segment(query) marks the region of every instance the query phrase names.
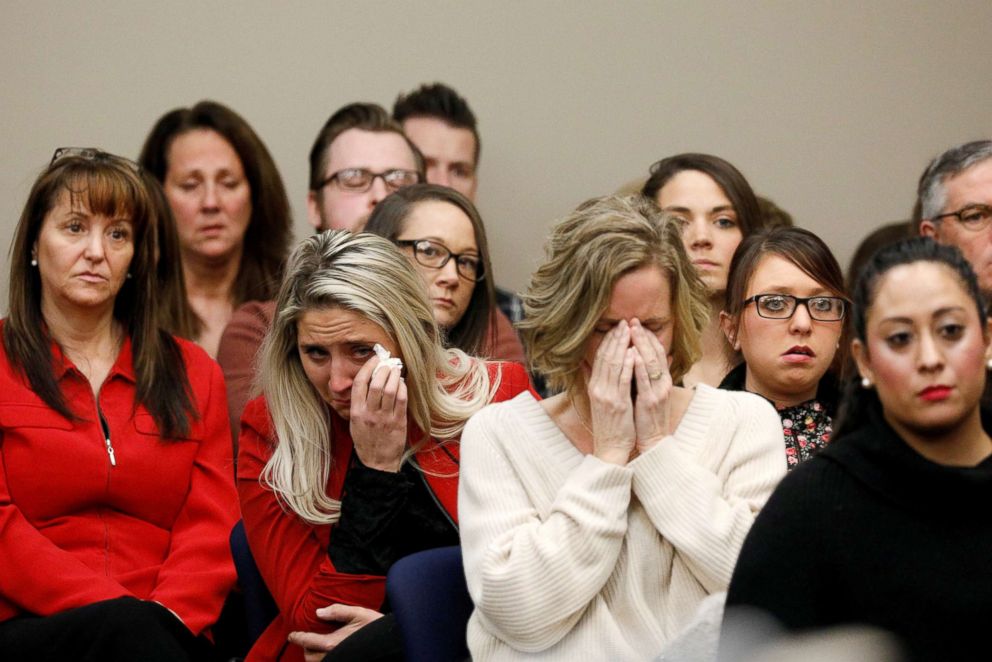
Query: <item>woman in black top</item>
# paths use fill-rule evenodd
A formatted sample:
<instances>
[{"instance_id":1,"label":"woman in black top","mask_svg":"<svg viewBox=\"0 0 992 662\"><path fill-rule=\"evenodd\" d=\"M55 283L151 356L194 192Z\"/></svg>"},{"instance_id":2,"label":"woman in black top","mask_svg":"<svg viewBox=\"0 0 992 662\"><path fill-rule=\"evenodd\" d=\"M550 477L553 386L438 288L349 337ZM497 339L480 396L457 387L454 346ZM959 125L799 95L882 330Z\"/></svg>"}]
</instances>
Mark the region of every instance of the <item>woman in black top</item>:
<instances>
[{"instance_id":1,"label":"woman in black top","mask_svg":"<svg viewBox=\"0 0 992 662\"><path fill-rule=\"evenodd\" d=\"M749 605L769 612L791 630L866 623L899 636L912 660L960 660L987 658L986 622L992 607L992 517L988 508L992 500L992 418L978 409L991 353L988 320L972 269L956 249L918 238L887 247L872 258L855 287L852 349L861 377L845 394L835 443L788 476L780 485L755 522L741 552L728 595L728 614L735 605Z\"/></svg>"}]
</instances>

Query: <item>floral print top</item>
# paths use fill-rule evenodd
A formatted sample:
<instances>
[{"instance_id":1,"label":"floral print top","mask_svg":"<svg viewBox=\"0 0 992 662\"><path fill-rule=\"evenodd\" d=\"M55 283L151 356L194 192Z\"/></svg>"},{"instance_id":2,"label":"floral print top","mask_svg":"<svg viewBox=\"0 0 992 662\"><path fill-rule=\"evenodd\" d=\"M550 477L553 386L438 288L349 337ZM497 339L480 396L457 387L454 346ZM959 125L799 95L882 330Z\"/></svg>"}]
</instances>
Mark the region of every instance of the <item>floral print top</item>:
<instances>
[{"instance_id":1,"label":"floral print top","mask_svg":"<svg viewBox=\"0 0 992 662\"><path fill-rule=\"evenodd\" d=\"M787 464L787 468L791 470L827 446L832 436L832 418L835 413L839 390L837 381L829 371L821 379L814 399L793 406L776 408L782 420ZM740 363L720 382L719 389L744 391L746 379L746 363Z\"/></svg>"},{"instance_id":2,"label":"floral print top","mask_svg":"<svg viewBox=\"0 0 992 662\"><path fill-rule=\"evenodd\" d=\"M791 470L827 446L832 434L832 418L827 412L823 404L814 399L795 406L776 408L782 419L786 450L787 468Z\"/></svg>"}]
</instances>

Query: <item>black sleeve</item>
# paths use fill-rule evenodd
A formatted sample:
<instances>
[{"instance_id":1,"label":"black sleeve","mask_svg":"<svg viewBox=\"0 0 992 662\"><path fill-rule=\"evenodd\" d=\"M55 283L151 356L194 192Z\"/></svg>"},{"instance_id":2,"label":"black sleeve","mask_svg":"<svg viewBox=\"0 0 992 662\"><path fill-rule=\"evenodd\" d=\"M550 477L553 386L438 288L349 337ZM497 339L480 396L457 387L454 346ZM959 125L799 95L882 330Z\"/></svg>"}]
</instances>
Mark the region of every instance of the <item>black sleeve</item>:
<instances>
[{"instance_id":1,"label":"black sleeve","mask_svg":"<svg viewBox=\"0 0 992 662\"><path fill-rule=\"evenodd\" d=\"M822 478L823 469L831 470L827 462L814 458L801 465L782 481L756 519L743 545L728 589L727 616L734 614L734 606L749 606L761 610L791 630L825 625L829 619L831 596L830 556L832 547L830 537L832 507L828 506Z\"/></svg>"},{"instance_id":2,"label":"black sleeve","mask_svg":"<svg viewBox=\"0 0 992 662\"><path fill-rule=\"evenodd\" d=\"M394 548L403 541L395 540L397 529L393 524L406 509L414 483L404 470L394 473L381 471L364 466L356 460L347 472L343 489L340 518L332 529L328 554L337 571L354 574L385 575L395 555Z\"/></svg>"}]
</instances>

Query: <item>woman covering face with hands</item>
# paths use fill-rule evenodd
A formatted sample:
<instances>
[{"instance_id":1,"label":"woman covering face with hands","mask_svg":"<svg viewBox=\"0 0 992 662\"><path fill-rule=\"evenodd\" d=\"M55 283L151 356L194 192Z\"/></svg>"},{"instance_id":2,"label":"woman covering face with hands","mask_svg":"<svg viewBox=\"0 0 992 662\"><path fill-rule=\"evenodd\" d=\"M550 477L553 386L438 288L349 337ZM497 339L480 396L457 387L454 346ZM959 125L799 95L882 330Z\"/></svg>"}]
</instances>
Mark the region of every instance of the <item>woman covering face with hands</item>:
<instances>
[{"instance_id":1,"label":"woman covering face with hands","mask_svg":"<svg viewBox=\"0 0 992 662\"><path fill-rule=\"evenodd\" d=\"M246 531L253 555L281 612L249 653L249 660L320 660L330 651L330 659L393 659L402 656L398 635L389 618L382 619L386 572L396 560L413 552L458 543L456 499L460 432L468 417L490 401L506 399L530 387L523 366L480 362L455 349L445 349L420 277L400 250L381 236L327 231L303 241L290 259L277 303L277 315L262 350L261 376L263 395L248 405L242 418L238 482Z\"/></svg>"},{"instance_id":2,"label":"woman covering face with hands","mask_svg":"<svg viewBox=\"0 0 992 662\"><path fill-rule=\"evenodd\" d=\"M785 470L781 425L771 405L752 394L727 392L700 385L694 391L674 386L699 354L699 334L707 320L706 293L684 251L678 227L644 199L608 197L586 202L552 230L545 263L535 272L524 299L526 315L521 327L531 362L562 393L540 403L527 393L477 413L465 429L459 493L465 570L475 608L467 635L473 660L517 659L528 654L563 660L587 658L592 650L602 659L647 659L659 654L689 621L705 596L726 589L739 547L756 513Z\"/></svg>"}]
</instances>

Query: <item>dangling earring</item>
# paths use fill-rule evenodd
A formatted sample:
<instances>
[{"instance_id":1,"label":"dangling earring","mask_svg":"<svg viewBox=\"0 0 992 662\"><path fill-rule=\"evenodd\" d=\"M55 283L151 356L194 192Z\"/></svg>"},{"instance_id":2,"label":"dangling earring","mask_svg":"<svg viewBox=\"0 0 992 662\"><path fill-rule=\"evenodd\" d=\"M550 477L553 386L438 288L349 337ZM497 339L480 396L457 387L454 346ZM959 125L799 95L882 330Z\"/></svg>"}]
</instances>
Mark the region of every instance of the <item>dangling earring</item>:
<instances>
[{"instance_id":1,"label":"dangling earring","mask_svg":"<svg viewBox=\"0 0 992 662\"><path fill-rule=\"evenodd\" d=\"M861 386L865 389L869 389L873 386L871 380L867 377L862 377L861 382Z\"/></svg>"}]
</instances>

